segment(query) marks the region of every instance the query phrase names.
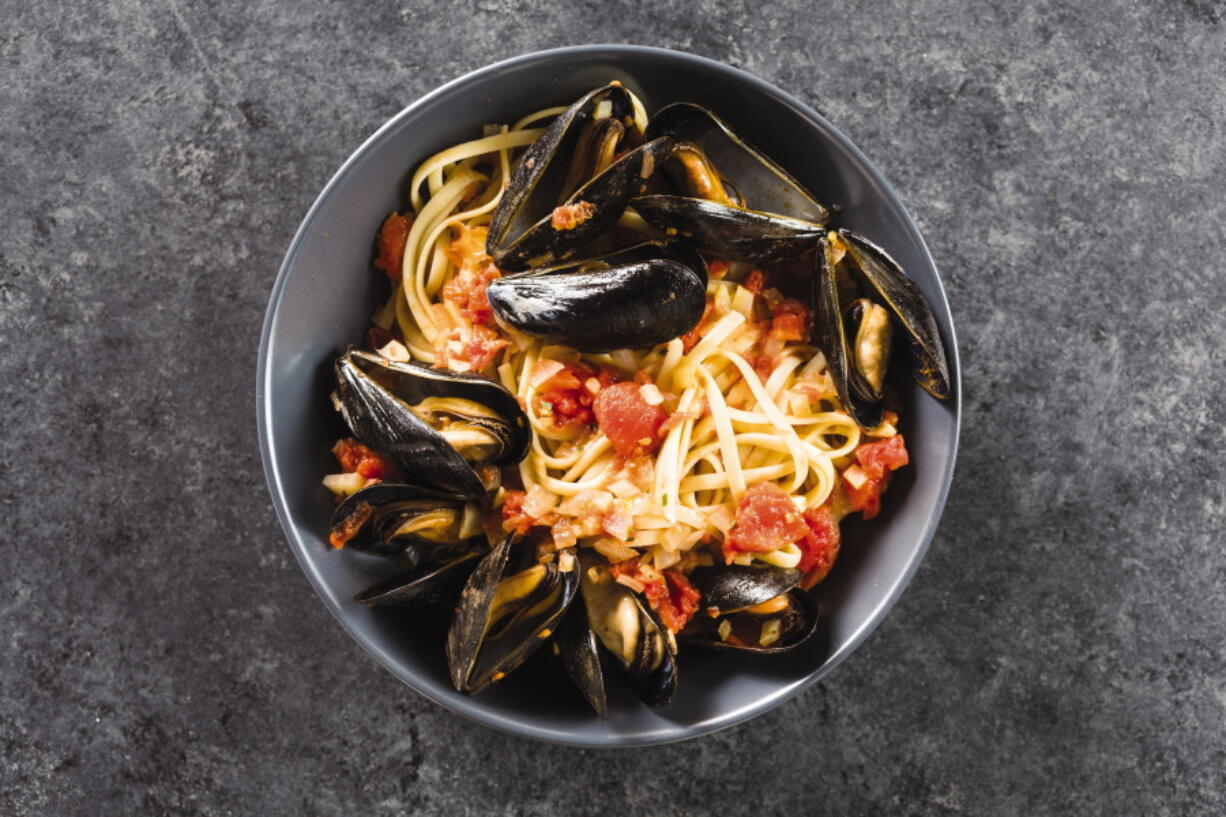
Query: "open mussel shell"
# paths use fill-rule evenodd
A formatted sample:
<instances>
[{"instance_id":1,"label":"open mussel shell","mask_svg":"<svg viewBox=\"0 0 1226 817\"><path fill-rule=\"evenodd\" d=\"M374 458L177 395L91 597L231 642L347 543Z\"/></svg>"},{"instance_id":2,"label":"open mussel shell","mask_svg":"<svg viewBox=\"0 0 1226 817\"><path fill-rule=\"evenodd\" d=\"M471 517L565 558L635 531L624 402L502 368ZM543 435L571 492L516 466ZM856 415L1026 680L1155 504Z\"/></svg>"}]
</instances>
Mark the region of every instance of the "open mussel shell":
<instances>
[{"instance_id":1,"label":"open mussel shell","mask_svg":"<svg viewBox=\"0 0 1226 817\"><path fill-rule=\"evenodd\" d=\"M635 198L630 203L643 219L670 238L678 238L711 257L732 261L766 262L795 257L810 250L825 231L823 226L793 217L735 207L700 198L670 194L652 194Z\"/></svg>"},{"instance_id":2,"label":"open mussel shell","mask_svg":"<svg viewBox=\"0 0 1226 817\"><path fill-rule=\"evenodd\" d=\"M814 341L822 350L842 404L862 428L873 428L881 423L883 415L882 371L874 370L889 360L889 348L880 348L874 354L856 346L863 342L866 308L861 301L848 304L843 295L847 288L861 288L870 303L884 308L907 341L914 380L939 400L949 397L948 368L935 317L918 288L882 249L850 231L842 230L819 239L813 279ZM875 333L879 344L889 345L891 332Z\"/></svg>"},{"instance_id":3,"label":"open mussel shell","mask_svg":"<svg viewBox=\"0 0 1226 817\"><path fill-rule=\"evenodd\" d=\"M828 220L828 210L793 177L778 164L737 135L726 123L708 109L692 103L681 102L665 106L651 118L646 134L647 140L671 135L675 140L697 146L726 182L731 184L745 202L754 209L766 213L785 214L793 218L820 226ZM685 188L686 180L677 177L684 170L675 161L665 164L665 170L679 187Z\"/></svg>"},{"instance_id":4,"label":"open mussel shell","mask_svg":"<svg viewBox=\"0 0 1226 817\"><path fill-rule=\"evenodd\" d=\"M466 514L472 515L464 500L447 496L409 484L393 482L379 482L364 488L347 497L335 507L331 522L331 532L334 544L387 556L396 556L416 547L456 546L464 540L465 529L475 527L466 523ZM472 534L481 532L478 525Z\"/></svg>"},{"instance_id":5,"label":"open mussel shell","mask_svg":"<svg viewBox=\"0 0 1226 817\"><path fill-rule=\"evenodd\" d=\"M647 139L674 138L670 159L661 166L679 194L656 194L638 197L630 203L644 220L670 237L680 237L709 256L729 260L757 262L774 261L801 255L813 248L828 218L828 211L803 186L774 161L748 144L711 111L690 103L676 103L658 112L647 128Z\"/></svg>"},{"instance_id":6,"label":"open mussel shell","mask_svg":"<svg viewBox=\"0 0 1226 817\"><path fill-rule=\"evenodd\" d=\"M609 153L609 146L616 147L617 134L634 127L633 103L629 93L618 84L607 85L588 93L555 119L521 157L500 203L492 214L487 241L487 252L503 270L520 270L570 258L578 249L610 228L620 217L629 199L645 190L647 181L669 152L672 140L664 137L638 146L588 178L575 178L575 167L601 165L580 154L590 151ZM579 208L573 218L554 223L553 212L558 207ZM619 127L601 128L605 119L622 123ZM578 182L578 190L569 189Z\"/></svg>"},{"instance_id":7,"label":"open mussel shell","mask_svg":"<svg viewBox=\"0 0 1226 817\"><path fill-rule=\"evenodd\" d=\"M370 587L355 596L354 600L372 607L421 607L454 603L466 581L480 559L488 550L481 542L475 542L448 553L435 552L432 557L424 559L418 567Z\"/></svg>"},{"instance_id":8,"label":"open mussel shell","mask_svg":"<svg viewBox=\"0 0 1226 817\"><path fill-rule=\"evenodd\" d=\"M908 342L914 380L934 397L943 400L949 398L950 390L948 365L934 313L917 286L905 273L899 264L880 247L867 239L843 228L839 233L863 280L872 292L874 298L888 308L897 325L901 327Z\"/></svg>"},{"instance_id":9,"label":"open mussel shell","mask_svg":"<svg viewBox=\"0 0 1226 817\"><path fill-rule=\"evenodd\" d=\"M676 639L648 606L642 596L615 581L600 566L602 561L597 557L582 553L583 568L580 583L580 591L589 625L596 641L612 663L619 668L628 685L642 701L653 707L663 706L671 700L677 686Z\"/></svg>"},{"instance_id":10,"label":"open mussel shell","mask_svg":"<svg viewBox=\"0 0 1226 817\"><path fill-rule=\"evenodd\" d=\"M700 616L704 612L711 617L744 609L770 600L797 587L802 579L802 571L792 568L732 564L696 567L689 575L690 582L700 594Z\"/></svg>"},{"instance_id":11,"label":"open mussel shell","mask_svg":"<svg viewBox=\"0 0 1226 817\"><path fill-rule=\"evenodd\" d=\"M561 622L555 640L559 655L566 672L580 690L585 699L602 718L608 718L608 704L600 653L600 647L588 621L585 603L573 603Z\"/></svg>"},{"instance_id":12,"label":"open mussel shell","mask_svg":"<svg viewBox=\"0 0 1226 817\"><path fill-rule=\"evenodd\" d=\"M712 650L772 654L786 652L798 646L812 636L816 629L819 616L816 602L810 594L796 588L752 607L714 617L699 612L677 638L685 644ZM765 605L771 609L762 610Z\"/></svg>"},{"instance_id":13,"label":"open mussel shell","mask_svg":"<svg viewBox=\"0 0 1226 817\"><path fill-rule=\"evenodd\" d=\"M446 652L453 685L464 694L476 694L515 670L550 637L575 596L579 582L577 561L573 549L560 550L548 564L531 560L532 549L516 537L507 537L489 552L477 565L461 593L459 603L448 634Z\"/></svg>"},{"instance_id":14,"label":"open mussel shell","mask_svg":"<svg viewBox=\"0 0 1226 817\"><path fill-rule=\"evenodd\" d=\"M523 333L575 348L583 352L603 352L623 348L643 348L666 342L689 331L700 321L706 305L705 265L696 270L686 263L701 265L701 259L681 261L686 252L672 245L652 243L623 250L605 257L549 267L491 281L486 294L498 321Z\"/></svg>"},{"instance_id":15,"label":"open mussel shell","mask_svg":"<svg viewBox=\"0 0 1226 817\"><path fill-rule=\"evenodd\" d=\"M391 361L365 350L350 349L336 360L337 399L345 421L358 439L397 462L421 487L463 498L475 498L489 489L473 466L511 466L524 458L531 442L527 420L515 397L501 385L481 377L441 371L414 364Z\"/></svg>"}]
</instances>

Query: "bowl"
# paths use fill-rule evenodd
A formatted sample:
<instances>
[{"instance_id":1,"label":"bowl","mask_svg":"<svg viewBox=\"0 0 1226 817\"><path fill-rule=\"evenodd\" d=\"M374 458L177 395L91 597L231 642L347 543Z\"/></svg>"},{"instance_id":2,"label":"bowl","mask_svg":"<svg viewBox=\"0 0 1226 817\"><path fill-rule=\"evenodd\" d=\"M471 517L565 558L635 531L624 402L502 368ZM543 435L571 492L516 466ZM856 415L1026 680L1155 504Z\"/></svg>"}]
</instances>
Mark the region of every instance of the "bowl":
<instances>
[{"instance_id":1,"label":"bowl","mask_svg":"<svg viewBox=\"0 0 1226 817\"><path fill-rule=\"evenodd\" d=\"M893 191L860 151L821 116L789 94L736 68L685 53L625 45L591 45L538 52L491 65L441 87L397 114L355 151L323 189L293 239L273 287L258 354L257 411L262 456L273 503L297 559L322 600L351 636L397 677L430 700L477 722L521 736L583 747L635 746L680 740L721 729L761 714L808 688L846 659L882 620L912 577L937 527L953 472L960 419L959 365L953 325L939 276L916 226ZM705 104L801 180L821 201L841 205L838 222L879 242L904 266L932 304L949 353L954 394L943 405L913 389L904 389L904 429L913 460L888 491L882 514L869 524L849 519L844 525L844 547L831 577L817 589L823 620L817 637L788 654L765 657L682 651L677 695L659 711L645 707L614 682L607 722L595 716L546 649L494 688L471 698L458 693L450 686L443 649L447 619L441 612L369 609L352 601L353 595L389 571L383 559L328 547L327 536L331 502L319 479L336 467L328 448L344 432L329 402L332 359L348 344L358 341L385 286L370 266L373 236L387 212L403 205L408 178L418 162L444 147L480 134L483 124L513 121L531 109L569 104L589 89L617 79L641 96L649 112L676 100Z\"/></svg>"}]
</instances>

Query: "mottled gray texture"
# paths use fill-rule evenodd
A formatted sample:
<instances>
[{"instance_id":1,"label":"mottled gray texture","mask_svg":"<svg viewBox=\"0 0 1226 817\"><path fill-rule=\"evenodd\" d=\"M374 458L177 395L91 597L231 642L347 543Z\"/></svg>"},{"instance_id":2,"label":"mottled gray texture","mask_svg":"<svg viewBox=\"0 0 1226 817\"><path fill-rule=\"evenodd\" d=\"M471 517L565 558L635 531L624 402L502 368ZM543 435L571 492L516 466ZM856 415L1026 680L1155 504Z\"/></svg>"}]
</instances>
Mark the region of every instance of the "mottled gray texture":
<instances>
[{"instance_id":1,"label":"mottled gray texture","mask_svg":"<svg viewBox=\"0 0 1226 817\"><path fill-rule=\"evenodd\" d=\"M1226 218L1226 7L1217 0L1096 4L1092 12L1044 2L681 3L425 4L122 2L106 6L0 2L0 224L0 385L5 435L0 464L6 535L0 591L0 814L698 814L1220 814L1226 811L1226 558L1222 546ZM370 660L325 612L292 559L270 507L257 455L252 394L259 323L280 257L311 200L347 154L389 116L423 92L478 65L541 47L588 41L631 41L689 50L741 66L813 103L873 158L913 211L945 276L962 341L966 403L962 457L944 521L926 561L896 609L864 647L822 685L756 721L695 742L636 752L594 753L531 744L466 723L419 698Z\"/></svg>"}]
</instances>

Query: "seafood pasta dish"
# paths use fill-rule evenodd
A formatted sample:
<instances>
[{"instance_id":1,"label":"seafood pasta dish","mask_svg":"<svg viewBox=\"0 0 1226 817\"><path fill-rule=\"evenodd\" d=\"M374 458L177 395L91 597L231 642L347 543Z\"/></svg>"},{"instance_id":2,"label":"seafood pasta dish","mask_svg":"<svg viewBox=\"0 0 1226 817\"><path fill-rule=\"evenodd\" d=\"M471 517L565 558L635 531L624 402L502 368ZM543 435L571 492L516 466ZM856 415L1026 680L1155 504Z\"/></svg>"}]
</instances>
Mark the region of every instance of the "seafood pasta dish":
<instances>
[{"instance_id":1,"label":"seafood pasta dish","mask_svg":"<svg viewBox=\"0 0 1226 817\"><path fill-rule=\"evenodd\" d=\"M846 515L877 516L893 472L909 463L895 384L902 369L938 400L949 396L948 369L935 319L918 288L875 241L831 223L838 217L777 163L740 137L716 112L683 101L649 113L629 89L612 82L568 106L528 112L517 122L494 125L426 159L409 177L403 208L376 225L374 265L391 287L363 339L336 358L333 403L349 431L333 448L341 468L323 481L336 498L330 544L380 554L398 565L397 575L357 595L356 603L453 609L445 655L455 688L472 695L499 681L545 645L598 713L607 715L607 684L624 683L652 707L668 703L678 684L678 653L690 648L775 654L799 647L819 626L814 589L835 567Z\"/></svg>"}]
</instances>

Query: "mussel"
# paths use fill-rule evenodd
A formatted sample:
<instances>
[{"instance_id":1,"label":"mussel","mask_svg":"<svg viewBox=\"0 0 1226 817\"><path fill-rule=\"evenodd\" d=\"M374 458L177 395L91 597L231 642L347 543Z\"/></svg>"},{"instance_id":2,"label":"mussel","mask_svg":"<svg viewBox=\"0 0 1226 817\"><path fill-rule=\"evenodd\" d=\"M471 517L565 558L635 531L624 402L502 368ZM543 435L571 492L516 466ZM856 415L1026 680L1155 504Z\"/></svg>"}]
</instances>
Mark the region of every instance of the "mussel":
<instances>
[{"instance_id":1,"label":"mussel","mask_svg":"<svg viewBox=\"0 0 1226 817\"><path fill-rule=\"evenodd\" d=\"M918 288L884 250L862 237L845 229L829 233L819 241L813 278L814 338L823 353L841 401L858 424L868 429L879 425L883 416L884 381L896 326L906 338L914 380L937 399L946 399L950 392L948 368L935 317Z\"/></svg>"},{"instance_id":2,"label":"mussel","mask_svg":"<svg viewBox=\"0 0 1226 817\"><path fill-rule=\"evenodd\" d=\"M525 415L513 395L497 383L480 377L436 370L415 364L391 361L364 350L350 349L336 361L337 401L345 420L356 437L377 451L398 461L416 485L461 498L477 498L493 487L497 477L496 466L512 465L523 459L530 444L530 433Z\"/></svg>"},{"instance_id":3,"label":"mussel","mask_svg":"<svg viewBox=\"0 0 1226 817\"><path fill-rule=\"evenodd\" d=\"M646 139L674 139L664 170L680 194L654 194L637 197L629 203L647 222L670 237L680 237L706 254L723 259L762 262L797 256L811 250L822 234L829 212L801 184L776 163L743 140L714 113L692 103L678 103L663 108L652 119L646 133Z\"/></svg>"},{"instance_id":4,"label":"mussel","mask_svg":"<svg viewBox=\"0 0 1226 817\"><path fill-rule=\"evenodd\" d=\"M487 547L481 524L480 509L474 504L436 494L408 484L381 482L362 489L341 502L333 513L330 539L334 546L371 552L396 560L403 572L358 594L354 600L373 606L420 606L451 601Z\"/></svg>"},{"instance_id":5,"label":"mussel","mask_svg":"<svg viewBox=\"0 0 1226 817\"><path fill-rule=\"evenodd\" d=\"M476 694L516 669L551 636L574 598L579 582L577 559L573 548L554 552L547 563L533 560L533 549L518 537L507 537L490 551L478 564L461 593L460 601L448 633L446 651L453 686L465 694Z\"/></svg>"},{"instance_id":6,"label":"mussel","mask_svg":"<svg viewBox=\"0 0 1226 817\"><path fill-rule=\"evenodd\" d=\"M422 547L453 546L481 533L479 510L476 505L409 484L393 482L379 482L364 488L347 497L337 505L332 515L330 539L334 546L365 550L388 556L401 555L405 550Z\"/></svg>"},{"instance_id":7,"label":"mussel","mask_svg":"<svg viewBox=\"0 0 1226 817\"><path fill-rule=\"evenodd\" d=\"M552 122L522 156L490 221L486 250L502 270L518 270L564 260L612 226L620 218L628 201L645 190L649 179L668 154L673 140L667 136L644 143L617 158L617 151L631 138L638 139L631 95L616 82L586 94Z\"/></svg>"},{"instance_id":8,"label":"mussel","mask_svg":"<svg viewBox=\"0 0 1226 817\"><path fill-rule=\"evenodd\" d=\"M799 570L768 567L729 565L697 568L689 578L702 595L700 611L678 636L682 642L707 649L761 653L777 653L791 650L806 640L816 629L818 618L817 606L811 595L797 588L802 576Z\"/></svg>"},{"instance_id":9,"label":"mussel","mask_svg":"<svg viewBox=\"0 0 1226 817\"><path fill-rule=\"evenodd\" d=\"M486 293L497 320L523 333L588 352L603 352L621 348L644 348L673 339L692 329L701 319L706 303L706 267L700 256L691 250L669 242L646 242L597 258L546 267L492 281Z\"/></svg>"},{"instance_id":10,"label":"mussel","mask_svg":"<svg viewBox=\"0 0 1226 817\"><path fill-rule=\"evenodd\" d=\"M637 696L651 707L661 707L671 700L677 685L676 639L648 606L641 595L616 582L595 554L584 552L581 556L580 592L587 621L592 637L585 638L571 631L560 644L568 670L585 696L602 715L606 711L603 674L599 661L592 660L591 652L596 644L619 670Z\"/></svg>"}]
</instances>

